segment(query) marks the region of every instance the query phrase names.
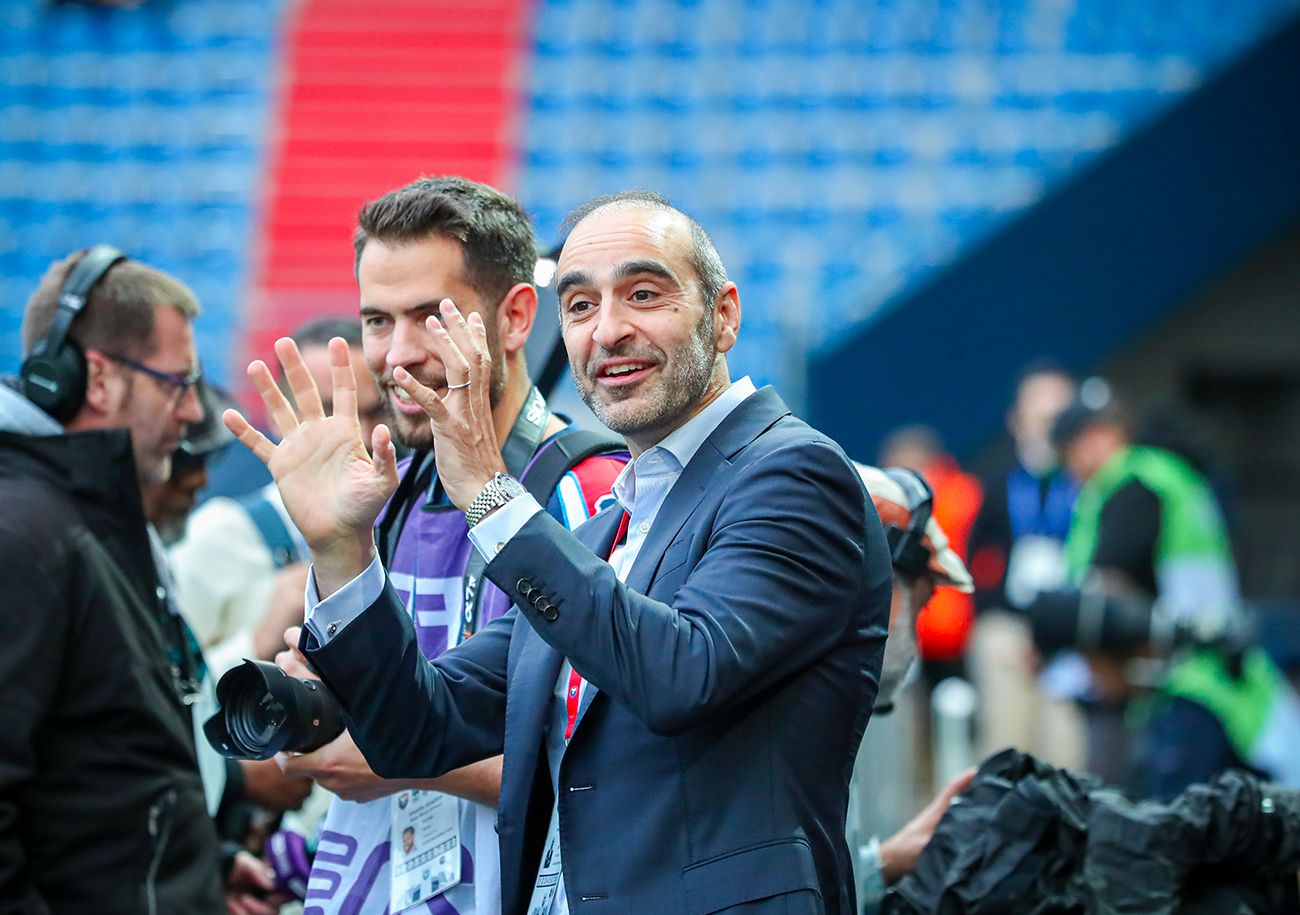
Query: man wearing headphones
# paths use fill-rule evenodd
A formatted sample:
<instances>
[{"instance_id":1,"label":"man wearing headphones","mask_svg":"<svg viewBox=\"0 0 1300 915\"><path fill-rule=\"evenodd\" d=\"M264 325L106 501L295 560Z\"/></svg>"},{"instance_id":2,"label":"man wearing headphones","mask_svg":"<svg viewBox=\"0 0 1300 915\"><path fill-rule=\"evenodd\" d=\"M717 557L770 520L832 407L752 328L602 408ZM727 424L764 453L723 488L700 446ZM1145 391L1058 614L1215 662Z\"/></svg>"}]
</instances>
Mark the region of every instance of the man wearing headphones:
<instances>
[{"instance_id":1,"label":"man wearing headphones","mask_svg":"<svg viewBox=\"0 0 1300 915\"><path fill-rule=\"evenodd\" d=\"M20 377L0 384L0 763L0 910L55 913L221 913L223 904L220 848L208 810L196 755L190 708L203 675L202 658L170 605L141 506L140 485L165 480L186 427L204 416L194 385L200 374L190 321L199 311L193 294L176 280L102 245L53 264L26 306L22 331L26 356ZM231 911L256 912L262 901L243 896L232 900Z\"/></svg>"}]
</instances>

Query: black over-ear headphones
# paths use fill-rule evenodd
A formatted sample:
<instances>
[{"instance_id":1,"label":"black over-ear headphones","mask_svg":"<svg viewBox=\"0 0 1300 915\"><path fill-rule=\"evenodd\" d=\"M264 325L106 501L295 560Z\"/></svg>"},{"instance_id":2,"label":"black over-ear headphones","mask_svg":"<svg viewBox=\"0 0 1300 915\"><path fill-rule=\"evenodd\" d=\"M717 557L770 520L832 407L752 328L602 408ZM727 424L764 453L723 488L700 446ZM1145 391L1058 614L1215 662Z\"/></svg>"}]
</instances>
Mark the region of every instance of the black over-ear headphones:
<instances>
[{"instance_id":1,"label":"black over-ear headphones","mask_svg":"<svg viewBox=\"0 0 1300 915\"><path fill-rule=\"evenodd\" d=\"M928 483L915 471L896 467L883 469L883 473L899 485L907 495L910 520L906 529L890 524L884 525L893 565L898 571L911 578L916 578L926 573L932 556L932 550L923 542L926 535L925 528L932 514L934 494Z\"/></svg>"},{"instance_id":2,"label":"black over-ear headphones","mask_svg":"<svg viewBox=\"0 0 1300 915\"><path fill-rule=\"evenodd\" d=\"M69 273L59 292L57 310L47 336L35 345L21 367L24 395L60 423L65 423L77 413L86 398L87 366L84 352L79 344L67 336L72 321L85 306L88 293L113 265L128 258L123 252L112 246L102 244L91 248Z\"/></svg>"}]
</instances>

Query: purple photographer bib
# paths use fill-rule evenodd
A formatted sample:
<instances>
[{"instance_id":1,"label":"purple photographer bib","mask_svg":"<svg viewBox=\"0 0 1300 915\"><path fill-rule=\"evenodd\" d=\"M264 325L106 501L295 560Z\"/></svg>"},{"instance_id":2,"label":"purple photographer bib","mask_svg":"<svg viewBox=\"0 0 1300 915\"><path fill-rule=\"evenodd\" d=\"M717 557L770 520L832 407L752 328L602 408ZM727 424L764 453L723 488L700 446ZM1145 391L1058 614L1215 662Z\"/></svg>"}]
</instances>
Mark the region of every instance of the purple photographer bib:
<instances>
[{"instance_id":1,"label":"purple photographer bib","mask_svg":"<svg viewBox=\"0 0 1300 915\"><path fill-rule=\"evenodd\" d=\"M464 574L472 548L463 512L452 506L423 507L428 492L413 493L417 500L401 528L388 577L414 622L419 644L426 657L436 657L458 642L464 614ZM335 799L327 814L308 886L304 915L386 915L390 896L390 798L383 798L364 804ZM461 883L407 911L443 915L495 915L500 909L498 841L493 826L495 810L460 799ZM501 591L484 579L476 629L505 614L511 603ZM478 887L483 888L482 898L475 898ZM404 475L409 461L398 468Z\"/></svg>"}]
</instances>

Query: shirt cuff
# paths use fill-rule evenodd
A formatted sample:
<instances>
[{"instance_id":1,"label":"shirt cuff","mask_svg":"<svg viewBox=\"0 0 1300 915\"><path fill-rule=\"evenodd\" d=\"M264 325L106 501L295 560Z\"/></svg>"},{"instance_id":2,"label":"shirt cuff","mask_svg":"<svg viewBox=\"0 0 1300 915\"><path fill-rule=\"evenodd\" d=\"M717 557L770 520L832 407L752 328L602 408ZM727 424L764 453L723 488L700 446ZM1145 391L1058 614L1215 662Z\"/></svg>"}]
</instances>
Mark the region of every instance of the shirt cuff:
<instances>
[{"instance_id":1,"label":"shirt cuff","mask_svg":"<svg viewBox=\"0 0 1300 915\"><path fill-rule=\"evenodd\" d=\"M491 562L507 543L524 525L535 514L543 510L531 494L527 493L511 500L483 519L469 531L469 536L474 545L487 562Z\"/></svg>"},{"instance_id":2,"label":"shirt cuff","mask_svg":"<svg viewBox=\"0 0 1300 915\"><path fill-rule=\"evenodd\" d=\"M305 625L321 647L325 645L381 596L386 583L386 575L377 555L362 573L324 600L320 600L313 567L307 579L305 599L306 608Z\"/></svg>"}]
</instances>

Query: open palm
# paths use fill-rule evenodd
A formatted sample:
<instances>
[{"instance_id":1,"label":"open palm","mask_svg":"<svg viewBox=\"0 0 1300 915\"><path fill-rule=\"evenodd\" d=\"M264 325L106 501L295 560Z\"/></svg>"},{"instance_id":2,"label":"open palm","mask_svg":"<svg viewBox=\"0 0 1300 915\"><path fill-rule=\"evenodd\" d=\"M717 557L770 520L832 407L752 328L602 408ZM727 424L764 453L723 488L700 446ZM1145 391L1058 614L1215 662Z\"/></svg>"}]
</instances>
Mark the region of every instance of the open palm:
<instances>
[{"instance_id":1,"label":"open palm","mask_svg":"<svg viewBox=\"0 0 1300 915\"><path fill-rule=\"evenodd\" d=\"M364 568L373 554L373 524L397 485L396 456L386 426L377 426L372 443L373 455L366 450L356 409L356 382L347 345L340 337L329 343L334 395L334 415L326 417L318 391L292 339L280 339L275 347L299 410L294 410L262 361L252 363L248 372L283 437L277 446L235 411L227 411L223 418L235 436L266 464L276 482L288 514L305 539L318 568L335 560Z\"/></svg>"}]
</instances>

